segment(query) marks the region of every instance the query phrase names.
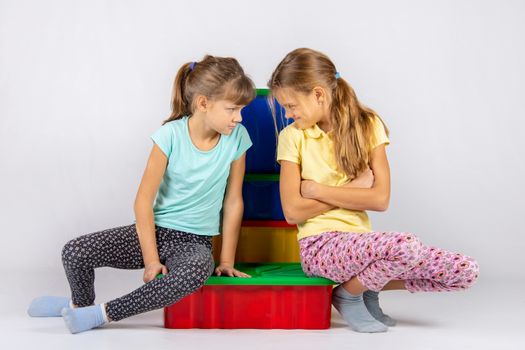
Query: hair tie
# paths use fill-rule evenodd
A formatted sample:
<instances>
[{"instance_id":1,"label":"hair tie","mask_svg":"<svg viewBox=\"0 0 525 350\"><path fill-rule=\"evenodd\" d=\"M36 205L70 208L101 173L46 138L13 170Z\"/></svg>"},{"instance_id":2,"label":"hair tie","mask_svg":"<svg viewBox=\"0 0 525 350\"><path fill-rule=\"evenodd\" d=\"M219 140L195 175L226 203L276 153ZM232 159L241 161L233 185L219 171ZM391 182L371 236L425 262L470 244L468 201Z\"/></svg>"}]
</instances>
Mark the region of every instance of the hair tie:
<instances>
[{"instance_id":1,"label":"hair tie","mask_svg":"<svg viewBox=\"0 0 525 350\"><path fill-rule=\"evenodd\" d=\"M192 62L190 65L190 67L189 67L191 71L193 71L195 67L195 66L197 63L196 62Z\"/></svg>"},{"instance_id":2,"label":"hair tie","mask_svg":"<svg viewBox=\"0 0 525 350\"><path fill-rule=\"evenodd\" d=\"M335 78L336 80L340 78L340 73L336 71L335 74Z\"/></svg>"}]
</instances>

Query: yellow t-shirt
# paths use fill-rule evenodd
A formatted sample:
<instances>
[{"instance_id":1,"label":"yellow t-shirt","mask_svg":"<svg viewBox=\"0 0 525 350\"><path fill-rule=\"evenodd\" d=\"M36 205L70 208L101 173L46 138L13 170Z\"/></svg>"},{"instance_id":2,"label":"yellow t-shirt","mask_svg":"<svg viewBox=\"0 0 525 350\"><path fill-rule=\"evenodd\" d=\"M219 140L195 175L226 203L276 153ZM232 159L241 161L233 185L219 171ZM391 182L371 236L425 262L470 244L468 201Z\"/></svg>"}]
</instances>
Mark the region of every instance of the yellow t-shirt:
<instances>
[{"instance_id":1,"label":"yellow t-shirt","mask_svg":"<svg viewBox=\"0 0 525 350\"><path fill-rule=\"evenodd\" d=\"M299 129L292 123L280 132L278 142L277 161L286 160L299 164L301 169L301 180L312 180L318 183L331 186L340 186L348 182L349 178L343 173L339 171L336 163L333 144L329 134L325 133L317 124L310 128L303 130ZM330 231L353 232L371 232L372 228L367 213L363 211L336 208L309 219L298 225L298 240L307 237ZM382 144L389 145L389 140L386 134L383 124L380 119L376 117L373 122L374 137L375 141L372 145L372 149Z\"/></svg>"}]
</instances>

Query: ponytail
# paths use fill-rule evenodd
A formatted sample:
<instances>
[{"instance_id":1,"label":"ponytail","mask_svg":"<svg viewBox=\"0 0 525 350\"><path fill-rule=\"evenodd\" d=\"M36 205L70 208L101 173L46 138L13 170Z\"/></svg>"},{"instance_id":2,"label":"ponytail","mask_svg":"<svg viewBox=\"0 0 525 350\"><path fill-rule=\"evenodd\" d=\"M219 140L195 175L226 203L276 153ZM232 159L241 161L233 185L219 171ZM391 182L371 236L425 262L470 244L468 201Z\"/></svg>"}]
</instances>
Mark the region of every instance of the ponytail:
<instances>
[{"instance_id":1,"label":"ponytail","mask_svg":"<svg viewBox=\"0 0 525 350\"><path fill-rule=\"evenodd\" d=\"M172 111L168 119L163 122L163 125L171 121L179 119L186 115L190 114L190 107L184 96L186 81L190 71L190 67L191 63L186 63L179 69L175 78L173 85L172 92L171 107Z\"/></svg>"},{"instance_id":2,"label":"ponytail","mask_svg":"<svg viewBox=\"0 0 525 350\"><path fill-rule=\"evenodd\" d=\"M369 165L370 149L373 135L372 124L375 113L371 110L360 105L354 91L348 83L342 78L338 78L332 94L332 101L330 110L333 126L333 133L335 157L339 168L343 171L351 178L355 177L366 169Z\"/></svg>"}]
</instances>

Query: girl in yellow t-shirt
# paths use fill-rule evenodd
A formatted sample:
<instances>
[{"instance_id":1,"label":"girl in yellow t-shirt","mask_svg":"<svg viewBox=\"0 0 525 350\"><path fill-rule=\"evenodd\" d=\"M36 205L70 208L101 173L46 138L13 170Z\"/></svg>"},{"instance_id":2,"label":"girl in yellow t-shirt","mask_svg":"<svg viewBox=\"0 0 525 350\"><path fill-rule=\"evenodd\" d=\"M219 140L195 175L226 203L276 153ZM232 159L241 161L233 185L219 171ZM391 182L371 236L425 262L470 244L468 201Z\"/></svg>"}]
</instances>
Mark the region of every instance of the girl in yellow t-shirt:
<instances>
[{"instance_id":1,"label":"girl in yellow t-shirt","mask_svg":"<svg viewBox=\"0 0 525 350\"><path fill-rule=\"evenodd\" d=\"M325 55L314 50L302 48L290 52L275 69L268 84L273 96L284 107L287 117L295 121L280 132L277 159L281 165L281 181L280 186L282 206L287 221L298 225L302 267L307 275L326 277L341 284L333 290L333 304L353 330L360 332L383 332L395 324L394 320L383 313L379 305L378 292L382 290L405 289L411 292L424 291L450 291L467 289L476 281L479 269L477 262L470 257L423 245L414 234L402 232L377 232L372 230L365 210L383 211L387 209L390 195L390 176L385 147L389 142L387 128L375 112L361 104L349 84L340 76L331 60Z\"/></svg>"}]
</instances>

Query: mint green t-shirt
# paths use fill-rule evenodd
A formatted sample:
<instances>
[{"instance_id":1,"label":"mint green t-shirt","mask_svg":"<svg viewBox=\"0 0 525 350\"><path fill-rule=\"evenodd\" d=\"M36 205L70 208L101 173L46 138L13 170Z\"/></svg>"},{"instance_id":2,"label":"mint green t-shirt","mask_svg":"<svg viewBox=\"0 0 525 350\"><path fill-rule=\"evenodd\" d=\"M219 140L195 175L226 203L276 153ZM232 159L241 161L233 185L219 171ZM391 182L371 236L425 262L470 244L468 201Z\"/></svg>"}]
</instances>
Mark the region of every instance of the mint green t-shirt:
<instances>
[{"instance_id":1,"label":"mint green t-shirt","mask_svg":"<svg viewBox=\"0 0 525 350\"><path fill-rule=\"evenodd\" d=\"M188 116L177 120L166 123L151 136L153 140L168 158L168 165L158 191L154 207L154 219L157 226L163 227L200 235L219 235L220 215L231 164L251 147L252 143L246 129L242 124L238 124L230 135L221 135L217 145L209 151L202 151L195 147L189 135L188 122Z\"/></svg>"}]
</instances>

